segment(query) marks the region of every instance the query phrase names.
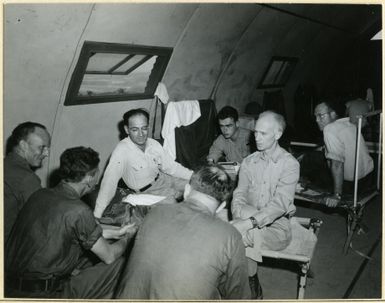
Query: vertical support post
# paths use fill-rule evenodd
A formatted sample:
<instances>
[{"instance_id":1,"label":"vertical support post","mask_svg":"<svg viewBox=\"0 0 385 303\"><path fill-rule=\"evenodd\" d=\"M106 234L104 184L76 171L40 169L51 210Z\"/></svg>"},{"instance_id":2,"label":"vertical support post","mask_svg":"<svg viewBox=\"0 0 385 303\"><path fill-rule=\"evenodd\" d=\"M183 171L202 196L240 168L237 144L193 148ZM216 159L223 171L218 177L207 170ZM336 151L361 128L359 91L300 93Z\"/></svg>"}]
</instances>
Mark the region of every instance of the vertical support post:
<instances>
[{"instance_id":1,"label":"vertical support post","mask_svg":"<svg viewBox=\"0 0 385 303\"><path fill-rule=\"evenodd\" d=\"M301 265L301 272L299 284L298 294L297 299L304 299L305 295L305 290L307 279L307 273L309 269L309 263L305 263Z\"/></svg>"},{"instance_id":2,"label":"vertical support post","mask_svg":"<svg viewBox=\"0 0 385 303\"><path fill-rule=\"evenodd\" d=\"M353 207L356 208L357 204L357 199L358 179L358 171L359 159L360 147L360 143L362 120L362 116L357 116L358 118L358 122L356 134L356 152L355 165L354 184L354 192Z\"/></svg>"},{"instance_id":3,"label":"vertical support post","mask_svg":"<svg viewBox=\"0 0 385 303\"><path fill-rule=\"evenodd\" d=\"M382 113L380 113L379 130L379 135L378 150L378 154L377 173L377 190L380 190L380 186L381 170L381 166L382 148Z\"/></svg>"}]
</instances>

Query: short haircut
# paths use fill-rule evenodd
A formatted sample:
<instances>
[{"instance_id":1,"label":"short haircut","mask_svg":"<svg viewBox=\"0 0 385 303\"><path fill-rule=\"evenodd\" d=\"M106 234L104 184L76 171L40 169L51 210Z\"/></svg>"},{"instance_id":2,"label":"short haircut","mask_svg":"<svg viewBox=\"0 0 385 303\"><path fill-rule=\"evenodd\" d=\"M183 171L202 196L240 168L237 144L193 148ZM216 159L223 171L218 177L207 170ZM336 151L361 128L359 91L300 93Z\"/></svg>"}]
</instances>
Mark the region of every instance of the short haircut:
<instances>
[{"instance_id":1,"label":"short haircut","mask_svg":"<svg viewBox=\"0 0 385 303\"><path fill-rule=\"evenodd\" d=\"M28 136L35 131L36 128L40 128L46 130L45 126L39 123L27 121L18 125L13 131L10 137L8 142L9 146L9 150L13 150L19 143L22 140L27 140Z\"/></svg>"},{"instance_id":2,"label":"short haircut","mask_svg":"<svg viewBox=\"0 0 385 303\"><path fill-rule=\"evenodd\" d=\"M266 116L271 115L277 124L278 128L281 132L285 132L284 131L286 127L286 123L285 119L282 115L277 113L273 111L263 111L259 116L259 118L263 118L261 117Z\"/></svg>"},{"instance_id":3,"label":"short haircut","mask_svg":"<svg viewBox=\"0 0 385 303\"><path fill-rule=\"evenodd\" d=\"M92 149L80 146L67 149L62 154L60 158L60 165L59 172L62 180L72 182L80 182L86 175L88 173L97 168L100 161L98 153Z\"/></svg>"},{"instance_id":4,"label":"short haircut","mask_svg":"<svg viewBox=\"0 0 385 303\"><path fill-rule=\"evenodd\" d=\"M225 106L219 111L217 116L218 120L223 120L227 118L231 118L235 121L234 122L238 121L238 113L236 109L230 106Z\"/></svg>"},{"instance_id":5,"label":"short haircut","mask_svg":"<svg viewBox=\"0 0 385 303\"><path fill-rule=\"evenodd\" d=\"M224 170L221 166L217 165L206 165L194 171L190 180L190 184L193 189L200 192L208 195L216 199L220 203L224 201L228 201L231 196L234 186L232 179L230 177Z\"/></svg>"},{"instance_id":6,"label":"short haircut","mask_svg":"<svg viewBox=\"0 0 385 303\"><path fill-rule=\"evenodd\" d=\"M148 111L142 108L138 108L140 109L135 109L127 111L123 116L124 125L127 125L128 127L129 119L134 116L141 115L145 116L147 120L148 123L149 121L149 115Z\"/></svg>"}]
</instances>

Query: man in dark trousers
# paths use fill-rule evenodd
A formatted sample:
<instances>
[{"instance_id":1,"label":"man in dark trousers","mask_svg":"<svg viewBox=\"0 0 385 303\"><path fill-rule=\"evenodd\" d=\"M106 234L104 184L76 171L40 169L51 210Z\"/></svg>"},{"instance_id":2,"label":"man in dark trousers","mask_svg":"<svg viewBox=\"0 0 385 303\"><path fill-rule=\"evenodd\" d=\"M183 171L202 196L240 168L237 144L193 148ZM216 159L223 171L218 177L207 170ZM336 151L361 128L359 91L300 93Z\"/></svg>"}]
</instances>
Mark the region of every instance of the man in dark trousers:
<instances>
[{"instance_id":1,"label":"man in dark trousers","mask_svg":"<svg viewBox=\"0 0 385 303\"><path fill-rule=\"evenodd\" d=\"M193 173L190 183L186 185L184 196L185 200L178 204L156 205L146 217L139 230L131 256L120 283L117 288L117 298L127 299L203 300L224 299L250 299L251 294L248 281L247 264L244 247L241 236L234 227L218 218L216 214L225 206L233 187L230 177L219 166L206 166Z\"/></svg>"},{"instance_id":2,"label":"man in dark trousers","mask_svg":"<svg viewBox=\"0 0 385 303\"><path fill-rule=\"evenodd\" d=\"M4 243L8 240L9 235L19 212L32 193L41 188L41 181L34 171L42 166L43 160L49 155L50 141L50 136L45 127L41 124L33 122L25 122L20 124L14 129L8 142L9 146L9 152L4 159Z\"/></svg>"},{"instance_id":3,"label":"man in dark trousers","mask_svg":"<svg viewBox=\"0 0 385 303\"><path fill-rule=\"evenodd\" d=\"M98 165L100 160L98 154L90 148L80 147L65 150L60 159L60 173L63 180L53 189L41 189L33 194L20 212L10 236L5 255L5 297L34 298L82 298L86 299L105 298L111 298L124 260L122 256L132 235L136 232L136 227L128 224L109 236L120 239L113 243L109 243L103 236L103 230L96 222L91 209L79 198L93 189L97 181L99 170ZM102 261L93 266L91 265L86 268L79 266L88 250Z\"/></svg>"}]
</instances>

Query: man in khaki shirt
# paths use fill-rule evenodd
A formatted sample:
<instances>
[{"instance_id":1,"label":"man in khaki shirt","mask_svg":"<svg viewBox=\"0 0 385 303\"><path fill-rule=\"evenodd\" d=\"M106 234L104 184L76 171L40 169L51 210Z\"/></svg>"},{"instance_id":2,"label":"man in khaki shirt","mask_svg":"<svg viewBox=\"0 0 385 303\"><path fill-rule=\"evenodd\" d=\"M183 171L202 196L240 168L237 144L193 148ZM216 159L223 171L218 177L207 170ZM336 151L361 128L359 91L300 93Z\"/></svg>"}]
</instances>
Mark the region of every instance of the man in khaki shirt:
<instances>
[{"instance_id":1,"label":"man in khaki shirt","mask_svg":"<svg viewBox=\"0 0 385 303\"><path fill-rule=\"evenodd\" d=\"M230 106L224 106L217 115L219 124L222 134L217 137L210 149L207 158L208 163L217 163L220 158L225 157L227 162L236 162L241 163L244 158L250 154L250 147L249 143L250 135L250 131L239 127L238 114L237 110Z\"/></svg>"}]
</instances>

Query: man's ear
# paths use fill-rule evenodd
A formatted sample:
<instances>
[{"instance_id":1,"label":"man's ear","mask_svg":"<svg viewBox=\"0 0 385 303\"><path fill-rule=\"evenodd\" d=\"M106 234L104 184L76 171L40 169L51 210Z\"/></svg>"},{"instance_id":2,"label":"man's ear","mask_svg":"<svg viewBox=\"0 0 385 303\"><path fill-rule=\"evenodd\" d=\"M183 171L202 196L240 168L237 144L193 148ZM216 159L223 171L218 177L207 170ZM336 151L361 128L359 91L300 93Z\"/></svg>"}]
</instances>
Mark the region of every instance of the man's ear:
<instances>
[{"instance_id":1,"label":"man's ear","mask_svg":"<svg viewBox=\"0 0 385 303\"><path fill-rule=\"evenodd\" d=\"M124 125L124 129L127 135L129 134L129 130L127 125Z\"/></svg>"},{"instance_id":2,"label":"man's ear","mask_svg":"<svg viewBox=\"0 0 385 303\"><path fill-rule=\"evenodd\" d=\"M338 117L337 113L334 111L333 110L330 114L331 118L334 120L336 120Z\"/></svg>"},{"instance_id":3,"label":"man's ear","mask_svg":"<svg viewBox=\"0 0 385 303\"><path fill-rule=\"evenodd\" d=\"M185 200L187 197L190 193L192 189L190 184L187 183L185 186L184 191L184 193L183 196Z\"/></svg>"},{"instance_id":4,"label":"man's ear","mask_svg":"<svg viewBox=\"0 0 385 303\"><path fill-rule=\"evenodd\" d=\"M23 139L19 141L19 147L24 153L28 148L29 144Z\"/></svg>"},{"instance_id":5,"label":"man's ear","mask_svg":"<svg viewBox=\"0 0 385 303\"><path fill-rule=\"evenodd\" d=\"M283 133L281 130L277 128L274 133L275 140L276 140L278 141L281 137Z\"/></svg>"},{"instance_id":6,"label":"man's ear","mask_svg":"<svg viewBox=\"0 0 385 303\"><path fill-rule=\"evenodd\" d=\"M235 123L235 125L238 129L239 125L239 121L238 119Z\"/></svg>"}]
</instances>

